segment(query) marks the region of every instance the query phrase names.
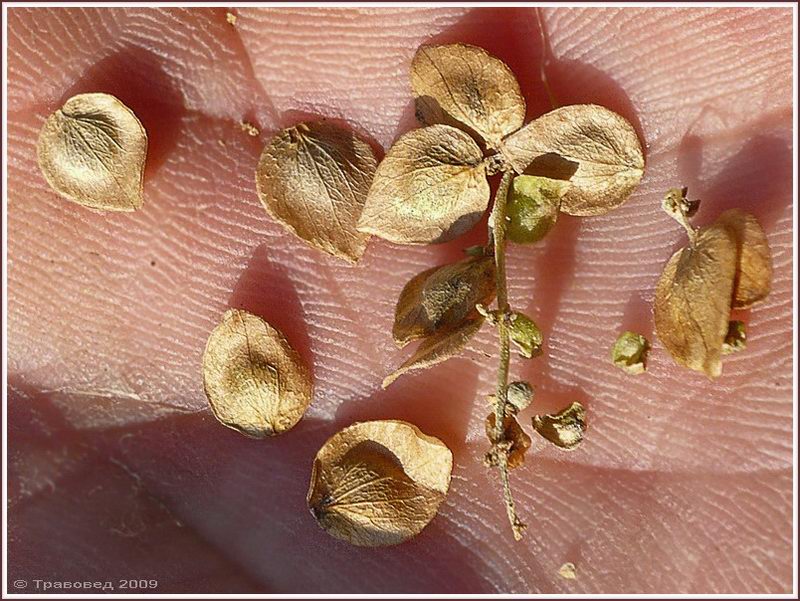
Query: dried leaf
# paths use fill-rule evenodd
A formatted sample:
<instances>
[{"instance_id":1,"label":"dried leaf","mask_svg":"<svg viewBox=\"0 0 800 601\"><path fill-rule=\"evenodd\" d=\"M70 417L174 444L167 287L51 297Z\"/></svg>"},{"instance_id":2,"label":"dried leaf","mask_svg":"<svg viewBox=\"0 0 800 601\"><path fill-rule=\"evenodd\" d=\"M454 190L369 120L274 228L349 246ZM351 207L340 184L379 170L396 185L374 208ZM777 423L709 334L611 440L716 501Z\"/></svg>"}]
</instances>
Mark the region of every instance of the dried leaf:
<instances>
[{"instance_id":1,"label":"dried leaf","mask_svg":"<svg viewBox=\"0 0 800 601\"><path fill-rule=\"evenodd\" d=\"M484 319L480 317L465 322L454 330L440 332L423 340L412 356L397 369L386 377L381 384L385 389L401 375L409 371L427 368L444 361L458 354L478 331L483 323Z\"/></svg>"},{"instance_id":2,"label":"dried leaf","mask_svg":"<svg viewBox=\"0 0 800 601\"><path fill-rule=\"evenodd\" d=\"M640 334L630 331L626 331L619 336L612 347L611 352L611 361L618 367L627 373L634 375L644 373L646 369L646 362L650 347L649 343L645 337Z\"/></svg>"},{"instance_id":3,"label":"dried leaf","mask_svg":"<svg viewBox=\"0 0 800 601\"><path fill-rule=\"evenodd\" d=\"M524 464L525 454L532 444L531 438L524 432L514 416L507 414L503 421L504 435L504 440L511 442L508 458L508 466L511 470ZM494 443L499 442L494 439L495 414L490 412L485 421L485 428L486 434L490 441Z\"/></svg>"},{"instance_id":4,"label":"dried leaf","mask_svg":"<svg viewBox=\"0 0 800 601\"><path fill-rule=\"evenodd\" d=\"M565 450L571 450L575 448L582 442L586 427L585 410L580 402L574 402L558 413L533 416L533 427L539 434L555 445Z\"/></svg>"},{"instance_id":5,"label":"dried leaf","mask_svg":"<svg viewBox=\"0 0 800 601\"><path fill-rule=\"evenodd\" d=\"M642 149L635 130L624 118L606 108L596 105L570 105L553 110L536 119L504 141L500 151L517 172L569 180L571 185L561 199L561 210L569 214L582 216L601 215L622 204L637 186L643 174L644 160Z\"/></svg>"},{"instance_id":6,"label":"dried leaf","mask_svg":"<svg viewBox=\"0 0 800 601\"><path fill-rule=\"evenodd\" d=\"M408 282L401 293L396 308L393 336L396 343L402 347L412 340L426 337L438 332L451 330L460 325L467 319L478 316L474 305L478 303L489 304L495 295L494 258L470 258L454 263L427 270L417 275Z\"/></svg>"},{"instance_id":7,"label":"dried leaf","mask_svg":"<svg viewBox=\"0 0 800 601\"><path fill-rule=\"evenodd\" d=\"M461 123L479 135L492 147L497 147L501 139L521 127L525 116L525 102L516 79L510 69L501 61L480 48L464 44L452 44L439 46L423 46L418 49L411 66L411 82L414 96L425 101L416 105L428 119L435 119L437 109L449 117Z\"/></svg>"},{"instance_id":8,"label":"dried leaf","mask_svg":"<svg viewBox=\"0 0 800 601\"><path fill-rule=\"evenodd\" d=\"M37 152L40 169L52 189L69 200L90 208L109 211L135 211L143 205L143 178L147 147L147 135L140 121L130 109L114 96L101 93L90 93L73 96L58 110L47 118L38 138Z\"/></svg>"},{"instance_id":9,"label":"dried leaf","mask_svg":"<svg viewBox=\"0 0 800 601\"><path fill-rule=\"evenodd\" d=\"M771 253L765 233L754 216L739 209L724 211L717 221L733 231L737 242L738 249L737 272L735 280L732 307L737 308L747 308L767 297L771 289L772 269Z\"/></svg>"},{"instance_id":10,"label":"dried leaf","mask_svg":"<svg viewBox=\"0 0 800 601\"><path fill-rule=\"evenodd\" d=\"M310 372L282 334L262 319L243 310L230 309L224 314L221 322L210 334L203 357L203 375L205 392L214 415L221 423L250 437L261 438L281 433L293 427L302 417L312 399L312 380Z\"/></svg>"},{"instance_id":11,"label":"dried leaf","mask_svg":"<svg viewBox=\"0 0 800 601\"><path fill-rule=\"evenodd\" d=\"M569 182L536 176L521 175L514 178L511 192L506 209L508 220L506 235L513 242L521 244L527 244L536 242L542 239L556 223L562 196L566 193L570 186Z\"/></svg>"},{"instance_id":12,"label":"dried leaf","mask_svg":"<svg viewBox=\"0 0 800 601\"><path fill-rule=\"evenodd\" d=\"M480 218L488 205L490 193L480 148L466 133L445 125L434 125L407 132L392 146L378 168L359 225L360 231L374 234L393 242L405 244L425 244L450 240L471 229Z\"/></svg>"},{"instance_id":13,"label":"dried leaf","mask_svg":"<svg viewBox=\"0 0 800 601\"><path fill-rule=\"evenodd\" d=\"M322 528L335 537L359 546L381 546L401 543L418 534L434 517L449 488L453 460L451 451L438 439L424 434L412 424L393 420L356 423L334 435L322 447L315 457L307 500L310 510Z\"/></svg>"},{"instance_id":14,"label":"dried leaf","mask_svg":"<svg viewBox=\"0 0 800 601\"><path fill-rule=\"evenodd\" d=\"M376 168L377 161L368 143L349 130L324 121L301 123L278 132L264 148L256 172L256 181L259 198L268 212L288 229L313 246L332 255L355 263L364 253L369 236L356 230Z\"/></svg>"},{"instance_id":15,"label":"dried leaf","mask_svg":"<svg viewBox=\"0 0 800 601\"><path fill-rule=\"evenodd\" d=\"M667 263L656 287L654 307L654 318L656 331L660 340L676 362L691 369L705 373L710 378L718 377L722 370L721 358L722 346L728 327L736 266L737 250L736 239L730 229L718 222L711 226L699 231L693 244L676 252Z\"/></svg>"},{"instance_id":16,"label":"dried leaf","mask_svg":"<svg viewBox=\"0 0 800 601\"><path fill-rule=\"evenodd\" d=\"M725 337L722 347L722 355L732 354L744 350L746 347L746 328L744 322L737 320L729 322L728 331Z\"/></svg>"},{"instance_id":17,"label":"dried leaf","mask_svg":"<svg viewBox=\"0 0 800 601\"><path fill-rule=\"evenodd\" d=\"M420 96L415 98L415 117L421 126L428 126L438 124L442 124L466 131L476 140L480 140L480 136L462 123L457 120L450 117L432 97L426 96Z\"/></svg>"}]
</instances>

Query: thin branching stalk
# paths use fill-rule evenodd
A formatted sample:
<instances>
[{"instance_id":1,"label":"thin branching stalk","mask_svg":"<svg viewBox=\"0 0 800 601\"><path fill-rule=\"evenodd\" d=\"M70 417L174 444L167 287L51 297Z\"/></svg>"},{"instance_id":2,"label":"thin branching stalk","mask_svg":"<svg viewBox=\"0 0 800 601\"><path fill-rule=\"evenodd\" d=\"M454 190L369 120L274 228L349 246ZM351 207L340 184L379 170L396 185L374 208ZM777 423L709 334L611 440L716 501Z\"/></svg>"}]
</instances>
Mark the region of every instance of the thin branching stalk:
<instances>
[{"instance_id":1,"label":"thin branching stalk","mask_svg":"<svg viewBox=\"0 0 800 601\"><path fill-rule=\"evenodd\" d=\"M506 214L507 199L512 175L510 171L505 171L503 175L496 194L490 221L490 240L492 244L495 263L497 299L497 324L499 339L499 361L497 387L494 402L494 412L495 420L493 436L495 442L493 452L501 478L504 500L508 517L515 539L521 539L524 525L517 515L509 479L508 459L511 445L505 438L504 427L507 404L507 393L510 357L510 336L508 328L509 310L505 264L506 234L507 225Z\"/></svg>"}]
</instances>

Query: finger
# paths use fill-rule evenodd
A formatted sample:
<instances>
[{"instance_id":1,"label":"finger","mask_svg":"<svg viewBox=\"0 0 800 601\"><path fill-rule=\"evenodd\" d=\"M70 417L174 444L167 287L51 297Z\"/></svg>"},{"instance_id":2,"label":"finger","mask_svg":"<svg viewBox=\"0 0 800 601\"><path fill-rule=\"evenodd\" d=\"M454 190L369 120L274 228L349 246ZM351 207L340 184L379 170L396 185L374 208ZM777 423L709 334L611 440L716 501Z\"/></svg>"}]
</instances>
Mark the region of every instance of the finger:
<instances>
[{"instance_id":1,"label":"finger","mask_svg":"<svg viewBox=\"0 0 800 601\"><path fill-rule=\"evenodd\" d=\"M247 178L225 183L225 179L214 181L210 190L196 184L202 166L220 163L235 169L250 159L252 168L258 149L251 151L244 142L237 142L233 149L200 157L190 153L199 146L206 148L227 124L215 124L216 129L203 121L186 130L192 143L176 148L174 156L184 158L162 166L164 195L154 192L154 199L163 198L162 210L157 219L147 222L148 236L157 236L162 223L179 225L167 236L156 238L165 250L156 263L169 269L169 277L163 277L158 295L150 294L151 288L135 276L142 272L142 266L127 277L128 287L124 286L125 278L113 283L100 303L104 310L96 312L89 325L75 325L74 337L58 351L58 360L73 363L57 377L46 360L40 362L38 371L29 369L20 372L47 390L67 390L57 402L62 408L73 409L69 416L78 426L119 424L176 410L194 410L204 406L194 371L205 336L219 312L230 300L227 295L232 287L239 292L241 302L257 303L265 280L283 282L281 292L295 290L298 303L285 303L303 306L304 314L284 317L283 328L302 340L305 328L320 390L309 417L322 420L333 428L352 419L367 417L406 417L447 440L460 457L465 482L482 482L475 460L480 451L463 445L463 438L480 442L483 407L475 397L491 390L493 374L490 364L478 369L466 360L457 360L439 367L436 371L398 382L394 391L374 395L375 385L386 370L396 363L396 351L386 343L393 299L405 279L423 267L457 254L458 244L447 248L402 250L380 243L372 243L363 267L363 277L355 278L351 270L331 264L284 235L281 230L265 220L253 202ZM763 465L784 468L790 437L785 402L789 384L785 376L776 380L777 388L760 386L733 378L728 391L745 391L751 404L746 406L717 389L691 379L692 389L714 410L722 409L721 417L714 415L707 423L694 421L669 429L680 406L687 405L676 385L687 386L685 374L672 368L666 357L653 356L652 373L657 378L637 388L606 365L604 355L615 334L598 325L625 321L624 307L631 305L630 314L642 313L633 301L636 293L652 289L654 279L673 244L679 241L653 208L667 183L668 169L676 160L667 156L668 145L664 144L664 180L644 181L641 192L619 212L593 221L562 220L560 231L543 248L518 252L513 258L512 273L518 274L511 291L522 304L531 287L535 287L537 303L528 310L543 322L550 335L550 360L545 366L536 366L521 375L530 375L539 385L543 407L577 395L588 398L596 442L590 452L587 444L584 454L573 455L576 462L628 469L655 465L667 470L694 468L712 453L714 457L722 456L717 465L740 465L731 461L746 454L748 470ZM768 366L787 359L788 341L774 316L784 314L788 307L788 275L781 286L779 271L785 273L789 261L788 224L781 198L785 191L773 190L771 203L774 222L769 232L776 252L776 289L771 302L759 310L764 317L765 336L769 335L768 326L784 341L776 350L773 337L763 339L762 345L771 347L758 359ZM487 505L486 520L477 520L473 527L458 524L459 520L454 518L454 531L461 540L469 540L467 533L477 532L477 537L496 538L495 525L502 520L488 482L475 492ZM113 404L113 409L102 412L102 404L80 396L80 390L97 391L98 366L110 365L114 379L137 368L141 371L130 379L137 385L132 395L120 395L130 391L113 383L104 389L112 391L102 403ZM746 430L744 440L753 442L745 451L738 444L743 438L725 438L741 413L757 411L766 406L771 412L764 421L773 443L766 451L753 427ZM245 199L252 206L237 212L215 199L202 212L202 228L192 220L183 221L187 206L175 201L188 188L207 198ZM635 252L623 251L623 268L630 268L634 277L626 277L625 287L619 284L619 256L608 257L609 240L615 241L621 224L625 224L622 233L630 237L629 228L641 228ZM486 15L475 16L468 14L448 18L446 35L480 43L481 25L486 23ZM625 82L626 73L621 67L613 66L615 79L626 84L621 87L645 109L657 93L651 88L638 92L635 78ZM721 166L729 162L726 153L735 154L741 150L733 143L717 149L709 144L707 153L704 145L702 155L712 171L715 160ZM60 283L68 288L75 277L78 283L72 283L73 296L78 298L94 275L74 271ZM570 30L565 29L559 51L558 26L554 20L551 33L554 52L569 58ZM121 321L126 335L98 347L97 336L88 335L92 330L113 332ZM119 244L131 230L130 226L106 232L104 253ZM123 260L101 266L100 270L131 273L129 252L116 250L123 253ZM258 308L274 321L286 314L285 307L262 301ZM40 348L36 343L55 327L23 328L34 343L29 348ZM399 107L397 114L402 114L404 100L390 88L380 99ZM719 442L710 452L698 453L698 440L706 444L709 431L717 433L712 441ZM86 229L70 239L92 239L87 231L96 232L96 217L84 222ZM605 48L595 49L599 65L613 50L614 40L609 40ZM566 266L560 278L548 274L547 266L558 260ZM72 358L76 338L84 348L93 348L88 357ZM248 252L258 240L267 240L266 246L245 265ZM483 570L501 570L503 553L496 553ZM759 54L747 54L755 73L767 62ZM658 129L647 130L647 122L643 117L644 137L649 143L656 144ZM341 89L358 89L357 81L345 71ZM180 178L184 160L197 170L193 177ZM330 106L330 99L311 97L306 101L310 106ZM457 496L452 511L464 512L468 499ZM574 284L582 280L595 282L589 295ZM259 60L255 50L249 49L254 71L258 80ZM81 390L75 384L74 374L83 375L89 386ZM770 139L779 138L785 127L779 118ZM491 335L483 338L479 350L492 351ZM292 97L292 78L286 74L285 97ZM559 95L569 100L571 92L567 83L562 83ZM663 438L678 439L663 456ZM680 70L660 74L668 85ZM158 402L167 398L171 407L154 412ZM725 185L709 186L720 197L724 197ZM60 224L56 218L39 232L51 231ZM29 293L31 300L24 300L31 309L40 308L34 296ZM769 141L767 145L780 160L780 147ZM623 570L624 566L617 565L610 568L616 579ZM669 131L678 130L687 123L676 120ZM588 357L589 361L581 360L581 371L576 371L576 357ZM350 109L345 100L339 99L343 105L335 107L345 113ZM603 90L603 78L595 79L594 89ZM699 183L714 182L714 177L698 176ZM206 247L192 248L199 239L208 240ZM375 315L366 325L357 316ZM404 58L394 58L399 64L411 58L405 49ZM287 266L285 277L273 265ZM345 331L345 325L357 324L357 331ZM692 30L684 24L682 31L689 39ZM331 78L331 72L320 68L315 71ZM188 265L203 277L191 277ZM53 206L61 212L63 203L53 201ZM732 361L727 369L740 375ZM273 89L276 82L270 81L262 88ZM60 321L71 319L71 313L63 313ZM271 566L263 572L269 576L277 566ZM648 174L654 169L652 150ZM539 489L532 483L530 493L536 495ZM640 44L643 49L649 40L640 38ZM671 396L663 391L665 387L676 392ZM68 254L70 245L65 244L61 251ZM785 169L779 159L771 163ZM341 27L344 17L332 23ZM499 27L507 21L497 16ZM507 39L521 34L515 29ZM36 223L37 216L22 221ZM484 43L490 49L502 55L502 48L496 50ZM168 323L159 330L154 324ZM376 106L385 111L386 102ZM415 42L401 48L415 48ZM243 29L248 16L242 15ZM660 30L649 28L647 35ZM16 357L25 357L25 353L16 352ZM671 64L680 65L679 56ZM286 515L296 515L286 507ZM316 39L314 43L324 44L325 40ZM434 402L438 412L429 409ZM430 33L412 35L421 38ZM136 246L132 238L127 246ZM359 399L370 399L359 403L352 402ZM551 71L558 73L557 63ZM375 135L386 136L388 130ZM50 326L60 322L56 317ZM611 107L624 112L624 107ZM775 239L782 231L784 238ZM129 341L136 340L136 349ZM674 33L665 27L665 33Z\"/></svg>"}]
</instances>

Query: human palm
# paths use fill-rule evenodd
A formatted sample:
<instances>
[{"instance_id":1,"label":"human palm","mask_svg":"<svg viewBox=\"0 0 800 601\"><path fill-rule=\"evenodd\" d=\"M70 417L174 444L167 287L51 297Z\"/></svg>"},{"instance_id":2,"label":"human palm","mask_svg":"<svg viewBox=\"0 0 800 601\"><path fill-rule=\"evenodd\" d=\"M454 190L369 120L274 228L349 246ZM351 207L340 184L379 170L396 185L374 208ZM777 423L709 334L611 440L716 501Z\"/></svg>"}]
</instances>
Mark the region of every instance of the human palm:
<instances>
[{"instance_id":1,"label":"human palm","mask_svg":"<svg viewBox=\"0 0 800 601\"><path fill-rule=\"evenodd\" d=\"M524 467L511 473L520 513L529 526L523 541L515 543L507 527L497 477L480 463L487 446L483 423L496 374L496 337L486 327L467 355L400 379L384 392L379 382L406 355L390 341L394 302L404 283L420 270L461 257L461 248L482 242L485 226L442 246L408 247L373 239L356 268L307 246L266 215L256 196L253 171L269 135L310 116L342 119L384 148L415 124L407 71L415 49L422 43L464 42L479 45L506 62L519 79L531 119L551 108L539 74L543 47L534 9L239 9L235 27L226 22L225 9L9 9L8 159L9 578L68 580L158 579L160 592L758 593L791 591L792 401L791 11L787 9L544 9L542 15L552 55L545 71L559 104L591 102L608 106L636 125L648 161L642 184L624 206L598 218L562 217L543 242L508 249L511 305L532 316L547 334L544 357L512 363L512 377L531 380L538 392L521 422L579 399L588 409L589 430L581 448L567 455L537 439ZM695 223L708 223L726 208L739 207L756 214L769 237L775 268L772 295L748 314L748 349L725 360L724 375L715 382L676 366L656 344L646 374L632 378L610 364L607 351L620 331L633 328L654 340L651 307L657 275L686 237L659 207L665 190L682 185L703 202ZM404 418L447 443L456 456L451 490L433 523L414 540L393 548L356 549L331 538L317 526L304 505L312 458L327 437L355 420ZM247 308L281 329L313 369L317 394L304 420L289 433L265 441L249 440L213 420L202 390L200 359L209 332L229 306ZM35 143L44 118L74 93L112 92L136 112L150 136L143 209L133 214L99 214L63 200L48 188L36 165ZM557 568L571 560L579 578L564 581ZM251 138L238 123L257 123L262 135Z\"/></svg>"}]
</instances>

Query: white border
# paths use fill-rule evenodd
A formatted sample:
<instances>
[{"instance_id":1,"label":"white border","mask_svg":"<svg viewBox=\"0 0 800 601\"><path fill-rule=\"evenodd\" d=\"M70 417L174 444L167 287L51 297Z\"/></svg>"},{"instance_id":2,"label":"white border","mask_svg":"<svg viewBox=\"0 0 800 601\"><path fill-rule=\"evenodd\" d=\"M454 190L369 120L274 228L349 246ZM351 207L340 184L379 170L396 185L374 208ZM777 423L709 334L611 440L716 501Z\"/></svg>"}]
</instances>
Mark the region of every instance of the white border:
<instances>
[{"instance_id":1,"label":"white border","mask_svg":"<svg viewBox=\"0 0 800 601\"><path fill-rule=\"evenodd\" d=\"M233 2L201 2L188 4L180 2L4 2L2 8L2 28L3 37L2 58L3 140L2 157L3 213L2 284L3 296L2 319L3 334L2 367L3 400L2 407L3 438L2 459L2 527L3 531L2 552L2 597L12 599L65 599L97 598L136 599L142 598L207 599L221 598L242 599L356 599L379 598L390 599L423 598L458 599L529 598L633 599L644 598L663 599L682 598L715 599L793 599L798 597L798 579L797 518L798 514L797 481L798 387L798 350L797 346L798 308L797 288L798 282L798 81L798 5L794 2L666 2L609 2L605 3L583 2L560 3L556 2L459 2L455 3L417 2L340 2L332 3L310 2L275 2L244 4ZM793 388L795 399L793 406L793 433L795 438L793 448L793 594L752 595L688 594L669 595L623 594L528 595L448 594L429 595L299 594L141 594L21 594L8 592L7 537L8 533L7 510L8 495L7 482L8 437L7 418L8 365L7 348L8 281L7 277L8 203L8 175L7 82L8 74L7 51L7 12L10 7L44 7L51 8L76 6L117 8L132 7L173 7L186 6L191 8L220 7L238 8L253 7L297 8L308 7L370 7L375 8L398 7L509 7L520 6L535 7L642 7L665 8L685 7L689 8L722 7L791 8L793 13L793 223L793 330L795 335L793 349Z\"/></svg>"}]
</instances>

